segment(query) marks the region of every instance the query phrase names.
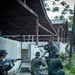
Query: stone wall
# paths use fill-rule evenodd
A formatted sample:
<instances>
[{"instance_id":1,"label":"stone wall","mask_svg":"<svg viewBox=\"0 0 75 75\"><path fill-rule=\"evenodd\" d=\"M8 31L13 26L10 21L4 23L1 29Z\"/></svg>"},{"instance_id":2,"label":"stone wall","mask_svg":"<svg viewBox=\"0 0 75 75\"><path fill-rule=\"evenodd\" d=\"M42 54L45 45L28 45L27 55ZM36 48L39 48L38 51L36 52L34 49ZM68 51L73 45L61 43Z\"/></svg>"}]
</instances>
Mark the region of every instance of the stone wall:
<instances>
[{"instance_id":1,"label":"stone wall","mask_svg":"<svg viewBox=\"0 0 75 75\"><path fill-rule=\"evenodd\" d=\"M8 39L1 37L0 38L0 49L4 49L8 52L8 56L7 54L6 58L16 59L17 58L21 58L21 42L16 41ZM19 66L21 61L17 61L16 63L15 61L15 65L9 72L9 73L17 70Z\"/></svg>"}]
</instances>

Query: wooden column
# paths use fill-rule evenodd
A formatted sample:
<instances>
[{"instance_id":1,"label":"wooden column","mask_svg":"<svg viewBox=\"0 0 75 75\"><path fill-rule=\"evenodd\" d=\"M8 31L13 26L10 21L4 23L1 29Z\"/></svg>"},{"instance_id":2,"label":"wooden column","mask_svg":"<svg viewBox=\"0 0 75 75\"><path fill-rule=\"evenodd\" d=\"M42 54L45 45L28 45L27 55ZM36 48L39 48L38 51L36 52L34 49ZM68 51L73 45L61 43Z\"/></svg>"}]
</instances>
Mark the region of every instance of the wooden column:
<instances>
[{"instance_id":1,"label":"wooden column","mask_svg":"<svg viewBox=\"0 0 75 75\"><path fill-rule=\"evenodd\" d=\"M65 42L65 32L64 30L63 34L64 44Z\"/></svg>"},{"instance_id":2,"label":"wooden column","mask_svg":"<svg viewBox=\"0 0 75 75\"><path fill-rule=\"evenodd\" d=\"M21 39L20 37L21 41L21 58L22 56L22 35L20 35Z\"/></svg>"},{"instance_id":3,"label":"wooden column","mask_svg":"<svg viewBox=\"0 0 75 75\"><path fill-rule=\"evenodd\" d=\"M60 30L58 26L58 44L59 42L59 38L60 40L59 35Z\"/></svg>"},{"instance_id":4,"label":"wooden column","mask_svg":"<svg viewBox=\"0 0 75 75\"><path fill-rule=\"evenodd\" d=\"M63 35L62 37L63 33L63 30L61 30L61 43L63 40Z\"/></svg>"},{"instance_id":5,"label":"wooden column","mask_svg":"<svg viewBox=\"0 0 75 75\"><path fill-rule=\"evenodd\" d=\"M38 24L39 26L38 18L36 18L36 45L38 45L39 37L38 36L39 28Z\"/></svg>"}]
</instances>

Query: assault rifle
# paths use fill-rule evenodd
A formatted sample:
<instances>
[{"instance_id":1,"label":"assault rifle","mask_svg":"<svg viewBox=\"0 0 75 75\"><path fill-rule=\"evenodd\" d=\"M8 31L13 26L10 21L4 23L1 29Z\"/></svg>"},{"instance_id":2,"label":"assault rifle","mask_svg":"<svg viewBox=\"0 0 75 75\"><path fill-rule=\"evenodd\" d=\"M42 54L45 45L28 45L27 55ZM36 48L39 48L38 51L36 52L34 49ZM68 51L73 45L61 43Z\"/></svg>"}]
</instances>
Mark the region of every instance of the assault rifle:
<instances>
[{"instance_id":1,"label":"assault rifle","mask_svg":"<svg viewBox=\"0 0 75 75\"><path fill-rule=\"evenodd\" d=\"M4 61L0 62L0 66L2 67L7 71L11 69L12 67L13 69L14 63L15 62L20 60L24 60L21 58L17 58L19 59L7 59ZM8 63L10 64L7 66L3 64Z\"/></svg>"}]
</instances>

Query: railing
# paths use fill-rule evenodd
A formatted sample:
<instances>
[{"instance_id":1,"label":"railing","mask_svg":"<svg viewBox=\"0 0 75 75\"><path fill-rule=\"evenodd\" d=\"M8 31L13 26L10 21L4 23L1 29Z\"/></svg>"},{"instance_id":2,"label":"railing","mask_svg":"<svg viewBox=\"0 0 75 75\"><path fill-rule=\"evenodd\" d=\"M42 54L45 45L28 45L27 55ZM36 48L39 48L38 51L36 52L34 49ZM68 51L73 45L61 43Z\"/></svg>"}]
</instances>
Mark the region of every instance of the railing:
<instances>
[{"instance_id":1,"label":"railing","mask_svg":"<svg viewBox=\"0 0 75 75\"><path fill-rule=\"evenodd\" d=\"M55 40L53 41L58 42L59 41L64 43L69 41L69 39L68 34L64 34L67 36L62 37L57 35L51 36L53 35L38 35L39 37L39 42L43 42L44 40L44 42L50 40ZM23 41L28 42L35 42L36 40L36 35L22 35L22 37L21 39L21 35L4 35L4 37L15 40L20 41L21 41L25 42Z\"/></svg>"}]
</instances>

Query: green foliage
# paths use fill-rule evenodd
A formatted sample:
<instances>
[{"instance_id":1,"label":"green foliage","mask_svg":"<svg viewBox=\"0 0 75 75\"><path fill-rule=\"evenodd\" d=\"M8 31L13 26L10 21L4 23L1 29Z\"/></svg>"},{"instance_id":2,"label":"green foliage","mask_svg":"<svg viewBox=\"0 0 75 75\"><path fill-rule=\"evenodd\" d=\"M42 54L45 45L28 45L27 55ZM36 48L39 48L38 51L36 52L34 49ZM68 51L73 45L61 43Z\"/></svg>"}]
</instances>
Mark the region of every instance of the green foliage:
<instances>
[{"instance_id":1,"label":"green foliage","mask_svg":"<svg viewBox=\"0 0 75 75\"><path fill-rule=\"evenodd\" d=\"M73 16L68 16L69 20L72 21L73 21Z\"/></svg>"},{"instance_id":2,"label":"green foliage","mask_svg":"<svg viewBox=\"0 0 75 75\"><path fill-rule=\"evenodd\" d=\"M49 7L49 6L46 2L44 5L45 7Z\"/></svg>"},{"instance_id":3,"label":"green foliage","mask_svg":"<svg viewBox=\"0 0 75 75\"><path fill-rule=\"evenodd\" d=\"M72 54L72 59L75 59L75 54Z\"/></svg>"},{"instance_id":4,"label":"green foliage","mask_svg":"<svg viewBox=\"0 0 75 75\"><path fill-rule=\"evenodd\" d=\"M53 18L58 19L59 19L59 16L56 16Z\"/></svg>"},{"instance_id":5,"label":"green foliage","mask_svg":"<svg viewBox=\"0 0 75 75\"><path fill-rule=\"evenodd\" d=\"M68 23L68 27L71 28L72 28L73 22L73 16L68 16L68 18L70 21Z\"/></svg>"},{"instance_id":6,"label":"green foliage","mask_svg":"<svg viewBox=\"0 0 75 75\"><path fill-rule=\"evenodd\" d=\"M59 0L54 0L57 1L61 1Z\"/></svg>"},{"instance_id":7,"label":"green foliage","mask_svg":"<svg viewBox=\"0 0 75 75\"><path fill-rule=\"evenodd\" d=\"M55 3L57 2L53 1L53 5L57 4Z\"/></svg>"},{"instance_id":8,"label":"green foliage","mask_svg":"<svg viewBox=\"0 0 75 75\"><path fill-rule=\"evenodd\" d=\"M50 11L50 8L47 7L46 10L49 11Z\"/></svg>"},{"instance_id":9,"label":"green foliage","mask_svg":"<svg viewBox=\"0 0 75 75\"><path fill-rule=\"evenodd\" d=\"M75 64L71 64L71 68L70 69L66 68L68 67L68 62L67 60L64 64L64 68L65 72L68 71L70 73L66 74L64 75L75 75Z\"/></svg>"},{"instance_id":10,"label":"green foliage","mask_svg":"<svg viewBox=\"0 0 75 75\"><path fill-rule=\"evenodd\" d=\"M65 58L65 54L63 53L62 52L60 57L63 61Z\"/></svg>"},{"instance_id":11,"label":"green foliage","mask_svg":"<svg viewBox=\"0 0 75 75\"><path fill-rule=\"evenodd\" d=\"M69 9L68 8L64 8L63 12L64 11L69 11Z\"/></svg>"},{"instance_id":12,"label":"green foliage","mask_svg":"<svg viewBox=\"0 0 75 75\"><path fill-rule=\"evenodd\" d=\"M67 68L68 64L68 61L65 61L64 64L64 68L65 72L69 72L64 75L75 75L75 63L72 62L71 64L71 68L69 69ZM73 62L75 58L75 54L72 54L72 60Z\"/></svg>"},{"instance_id":13,"label":"green foliage","mask_svg":"<svg viewBox=\"0 0 75 75\"><path fill-rule=\"evenodd\" d=\"M69 5L64 6L67 8L69 8Z\"/></svg>"},{"instance_id":14,"label":"green foliage","mask_svg":"<svg viewBox=\"0 0 75 75\"><path fill-rule=\"evenodd\" d=\"M72 15L74 14L74 10L70 9L70 6L65 2L67 1L55 0L51 0L53 6L52 7L51 9L50 7L46 1L48 0L42 0L44 4L46 10L49 11L56 12L60 11L62 13L60 14L64 16L59 16L57 17L56 15L55 20L56 18L61 19L65 19L65 15L69 14ZM72 23L69 23L70 28L72 26L70 24ZM60 4L62 7L61 9L59 6ZM70 19L69 18L69 20L70 20Z\"/></svg>"},{"instance_id":15,"label":"green foliage","mask_svg":"<svg viewBox=\"0 0 75 75\"><path fill-rule=\"evenodd\" d=\"M60 4L63 6L67 5L65 1L62 1Z\"/></svg>"},{"instance_id":16,"label":"green foliage","mask_svg":"<svg viewBox=\"0 0 75 75\"><path fill-rule=\"evenodd\" d=\"M54 7L52 11L54 12L59 11L59 7Z\"/></svg>"},{"instance_id":17,"label":"green foliage","mask_svg":"<svg viewBox=\"0 0 75 75\"><path fill-rule=\"evenodd\" d=\"M66 74L69 75L75 75L75 73L68 73L70 74Z\"/></svg>"},{"instance_id":18,"label":"green foliage","mask_svg":"<svg viewBox=\"0 0 75 75\"><path fill-rule=\"evenodd\" d=\"M75 31L74 34L73 45L75 45Z\"/></svg>"},{"instance_id":19,"label":"green foliage","mask_svg":"<svg viewBox=\"0 0 75 75\"><path fill-rule=\"evenodd\" d=\"M61 19L61 20L65 19L64 15L59 15L61 16L55 16L54 19Z\"/></svg>"},{"instance_id":20,"label":"green foliage","mask_svg":"<svg viewBox=\"0 0 75 75\"><path fill-rule=\"evenodd\" d=\"M71 28L73 23L72 22L68 22L68 27Z\"/></svg>"},{"instance_id":21,"label":"green foliage","mask_svg":"<svg viewBox=\"0 0 75 75\"><path fill-rule=\"evenodd\" d=\"M61 14L66 15L67 13L64 9L61 13Z\"/></svg>"},{"instance_id":22,"label":"green foliage","mask_svg":"<svg viewBox=\"0 0 75 75\"><path fill-rule=\"evenodd\" d=\"M71 73L75 73L75 64L72 64L70 70Z\"/></svg>"},{"instance_id":23,"label":"green foliage","mask_svg":"<svg viewBox=\"0 0 75 75\"><path fill-rule=\"evenodd\" d=\"M68 61L67 60L64 64L64 69L67 69L68 65Z\"/></svg>"},{"instance_id":24,"label":"green foliage","mask_svg":"<svg viewBox=\"0 0 75 75\"><path fill-rule=\"evenodd\" d=\"M50 9L48 3L45 3L46 0L42 0L44 4L46 10L49 11L50 11Z\"/></svg>"},{"instance_id":25,"label":"green foliage","mask_svg":"<svg viewBox=\"0 0 75 75\"><path fill-rule=\"evenodd\" d=\"M49 11L50 11L49 5L46 3L44 5L46 10Z\"/></svg>"},{"instance_id":26,"label":"green foliage","mask_svg":"<svg viewBox=\"0 0 75 75\"><path fill-rule=\"evenodd\" d=\"M71 9L69 10L70 14L74 14L74 11Z\"/></svg>"},{"instance_id":27,"label":"green foliage","mask_svg":"<svg viewBox=\"0 0 75 75\"><path fill-rule=\"evenodd\" d=\"M66 18L63 16L65 15L60 15L60 17L59 17L61 20Z\"/></svg>"}]
</instances>

